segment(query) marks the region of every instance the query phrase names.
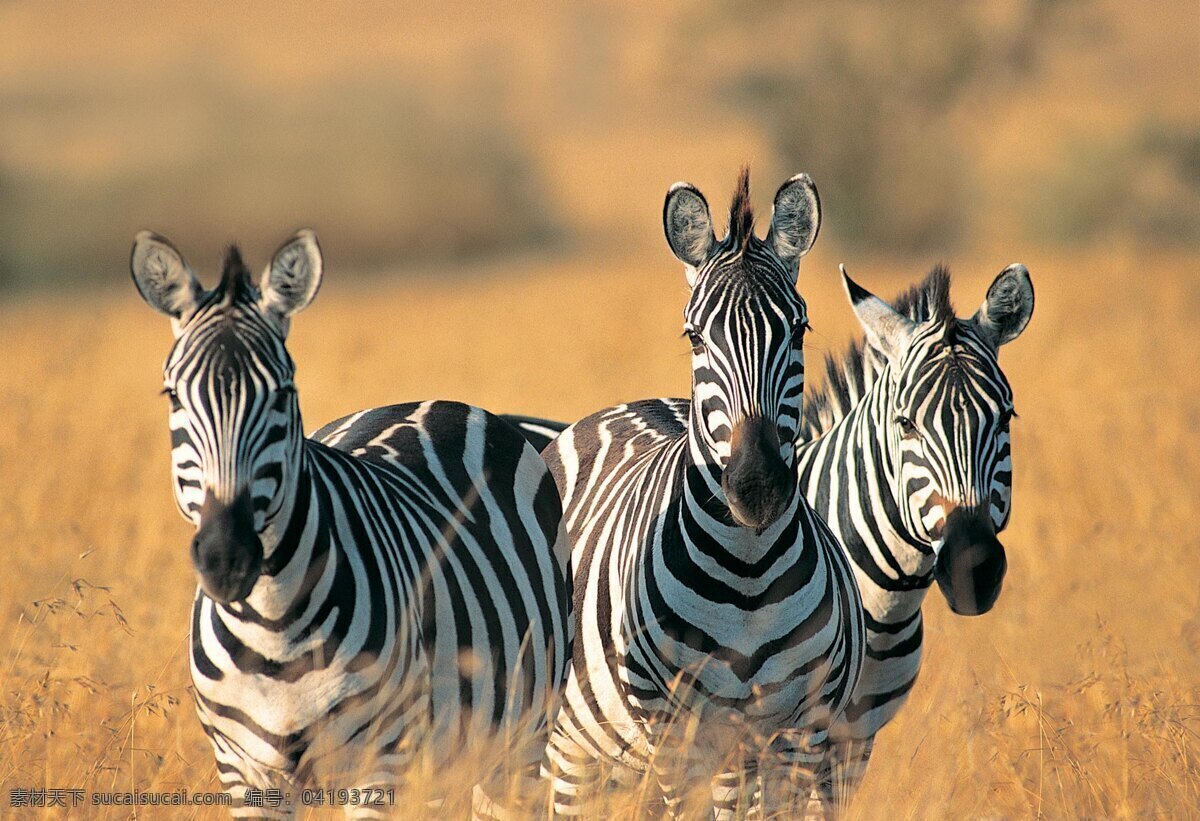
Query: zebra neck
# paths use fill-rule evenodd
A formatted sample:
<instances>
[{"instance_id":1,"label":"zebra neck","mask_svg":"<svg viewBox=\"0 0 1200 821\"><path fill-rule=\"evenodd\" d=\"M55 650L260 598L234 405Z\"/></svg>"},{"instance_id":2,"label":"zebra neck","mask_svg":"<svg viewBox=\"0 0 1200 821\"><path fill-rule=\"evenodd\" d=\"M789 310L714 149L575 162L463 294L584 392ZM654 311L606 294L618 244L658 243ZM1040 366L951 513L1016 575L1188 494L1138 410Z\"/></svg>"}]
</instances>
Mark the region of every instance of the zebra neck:
<instances>
[{"instance_id":1,"label":"zebra neck","mask_svg":"<svg viewBox=\"0 0 1200 821\"><path fill-rule=\"evenodd\" d=\"M276 549L286 541L298 508L304 506L304 495L312 493L311 480L311 462L308 458L306 444L303 440L288 450L289 455L280 471L282 485L278 493L278 506L273 510L268 511L263 528L259 535L263 545L264 561L269 562Z\"/></svg>"}]
</instances>

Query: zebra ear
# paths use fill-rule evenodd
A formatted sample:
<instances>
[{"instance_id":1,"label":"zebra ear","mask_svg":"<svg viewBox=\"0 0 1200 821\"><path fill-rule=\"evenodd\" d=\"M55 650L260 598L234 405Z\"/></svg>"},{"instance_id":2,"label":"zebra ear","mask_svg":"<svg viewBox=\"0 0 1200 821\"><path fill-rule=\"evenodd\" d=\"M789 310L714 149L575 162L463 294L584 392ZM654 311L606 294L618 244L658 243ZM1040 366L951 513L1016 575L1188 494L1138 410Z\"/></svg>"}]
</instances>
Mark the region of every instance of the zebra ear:
<instances>
[{"instance_id":1,"label":"zebra ear","mask_svg":"<svg viewBox=\"0 0 1200 821\"><path fill-rule=\"evenodd\" d=\"M263 309L272 313L281 319L286 319L307 306L315 296L320 286L323 269L322 255L315 232L310 229L302 229L277 250L260 280L260 304Z\"/></svg>"},{"instance_id":2,"label":"zebra ear","mask_svg":"<svg viewBox=\"0 0 1200 821\"><path fill-rule=\"evenodd\" d=\"M669 246L676 257L686 265L689 285L694 284L697 269L709 258L716 244L709 207L700 191L688 183L680 182L672 185L667 194L664 206L664 229Z\"/></svg>"},{"instance_id":3,"label":"zebra ear","mask_svg":"<svg viewBox=\"0 0 1200 821\"><path fill-rule=\"evenodd\" d=\"M791 268L798 270L799 261L812 247L818 235L821 217L818 191L808 174L798 174L784 183L775 196L773 214L767 241L781 259Z\"/></svg>"},{"instance_id":4,"label":"zebra ear","mask_svg":"<svg viewBox=\"0 0 1200 821\"><path fill-rule=\"evenodd\" d=\"M203 289L180 253L166 238L144 229L136 235L130 256L130 269L135 285L145 302L156 310L180 322L193 312L203 293Z\"/></svg>"},{"instance_id":5,"label":"zebra ear","mask_svg":"<svg viewBox=\"0 0 1200 821\"><path fill-rule=\"evenodd\" d=\"M1020 263L1009 266L999 274L990 286L984 301L972 319L996 349L1019 336L1028 324L1034 308L1034 291L1028 269Z\"/></svg>"},{"instance_id":6,"label":"zebra ear","mask_svg":"<svg viewBox=\"0 0 1200 821\"><path fill-rule=\"evenodd\" d=\"M899 368L917 326L914 322L896 311L884 301L860 286L849 275L842 264L840 270L853 309L866 333L869 343L887 357L894 370Z\"/></svg>"}]
</instances>

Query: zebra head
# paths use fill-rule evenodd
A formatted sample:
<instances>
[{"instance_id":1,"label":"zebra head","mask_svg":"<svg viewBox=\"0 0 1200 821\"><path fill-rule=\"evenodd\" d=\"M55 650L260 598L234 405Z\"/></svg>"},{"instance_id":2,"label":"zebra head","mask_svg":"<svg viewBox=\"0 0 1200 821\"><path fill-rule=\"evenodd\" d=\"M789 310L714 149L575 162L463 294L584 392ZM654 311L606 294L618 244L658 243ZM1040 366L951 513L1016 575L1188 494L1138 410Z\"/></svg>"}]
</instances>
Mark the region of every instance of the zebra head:
<instances>
[{"instance_id":1,"label":"zebra head","mask_svg":"<svg viewBox=\"0 0 1200 821\"><path fill-rule=\"evenodd\" d=\"M706 199L694 186L679 182L669 190L663 210L666 237L675 256L684 263L691 295L684 313L684 330L692 349L692 428L703 459L721 471L721 487L735 522L761 532L784 513L797 490L795 444L798 434L804 375L802 342L807 323L806 304L796 290L799 262L811 247L819 230L820 208L816 187L806 174L797 175L783 184L775 196L771 225L765 241L756 238L749 196L749 171L743 167L732 204L727 237L716 240Z\"/></svg>"},{"instance_id":2,"label":"zebra head","mask_svg":"<svg viewBox=\"0 0 1200 821\"><path fill-rule=\"evenodd\" d=\"M292 361L284 346L291 316L309 303L319 287L323 262L315 234L305 229L282 246L257 282L253 281L235 246L227 251L220 285L206 293L181 255L166 239L145 230L137 235L131 255L131 272L140 294L150 306L170 317L176 341L164 365L164 393L169 399L175 498L181 511L197 528L191 547L192 560L205 594L224 604L246 598L261 573L264 557L263 534L289 502L297 476L303 435Z\"/></svg>"},{"instance_id":3,"label":"zebra head","mask_svg":"<svg viewBox=\"0 0 1200 821\"><path fill-rule=\"evenodd\" d=\"M949 301L949 274L937 268L923 284L901 300L906 309L898 311L854 282L842 268L847 291L870 344L886 361L884 440L890 459L900 512L909 533L931 545L936 555L934 576L954 613L974 615L989 611L999 596L1007 564L1004 549L995 535L1006 526L1010 514L1012 467L1008 424L1015 415L1012 390L998 362L999 347L1017 338L1029 322L1034 306L1034 291L1026 266L1014 263L997 276L979 310L970 319L957 319Z\"/></svg>"}]
</instances>

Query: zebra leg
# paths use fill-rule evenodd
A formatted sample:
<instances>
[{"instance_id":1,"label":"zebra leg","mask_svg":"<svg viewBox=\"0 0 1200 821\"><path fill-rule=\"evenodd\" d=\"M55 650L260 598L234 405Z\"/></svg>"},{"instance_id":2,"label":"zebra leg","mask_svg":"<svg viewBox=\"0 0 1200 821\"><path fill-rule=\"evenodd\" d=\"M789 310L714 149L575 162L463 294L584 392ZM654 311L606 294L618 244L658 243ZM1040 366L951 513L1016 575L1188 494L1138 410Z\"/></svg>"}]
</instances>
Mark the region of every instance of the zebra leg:
<instances>
[{"instance_id":1,"label":"zebra leg","mask_svg":"<svg viewBox=\"0 0 1200 821\"><path fill-rule=\"evenodd\" d=\"M299 793L290 771L283 767L274 767L257 761L245 752L238 744L206 722L202 719L214 750L219 778L223 789L233 800L231 815L239 819L291 819L295 813L292 804L275 799L290 794L293 801L298 799Z\"/></svg>"},{"instance_id":2,"label":"zebra leg","mask_svg":"<svg viewBox=\"0 0 1200 821\"><path fill-rule=\"evenodd\" d=\"M689 815L687 804L690 797L691 789L694 785L711 779L711 774L704 772L703 768L693 761L681 762L677 761L667 762L660 756L655 757L654 773L663 797L666 815L671 818L679 818Z\"/></svg>"},{"instance_id":3,"label":"zebra leg","mask_svg":"<svg viewBox=\"0 0 1200 821\"><path fill-rule=\"evenodd\" d=\"M505 821L528 818L545 813L548 808L546 804L545 782L540 778L540 763L527 761L518 773L505 772L502 777L475 786L472 793L472 818Z\"/></svg>"},{"instance_id":4,"label":"zebra leg","mask_svg":"<svg viewBox=\"0 0 1200 821\"><path fill-rule=\"evenodd\" d=\"M344 816L349 819L381 819L393 817L396 812L396 808L381 797L388 795L389 790L394 790L396 785L394 781L389 780L355 785L355 789L362 798L363 803L355 804L347 804L344 808ZM380 796L379 800L375 800L374 796Z\"/></svg>"},{"instance_id":5,"label":"zebra leg","mask_svg":"<svg viewBox=\"0 0 1200 821\"><path fill-rule=\"evenodd\" d=\"M547 814L550 810L549 786L542 773L548 753L549 720L540 716L536 721L523 725L521 729L513 733L514 742L506 745L503 764L492 773L491 777L475 786L472 793L472 817L479 819L523 819Z\"/></svg>"},{"instance_id":6,"label":"zebra leg","mask_svg":"<svg viewBox=\"0 0 1200 821\"><path fill-rule=\"evenodd\" d=\"M369 768L361 767L355 772L347 772L348 782L336 781L338 783L352 783L351 793L361 796L359 803L346 805L343 810L346 817L352 819L381 819L393 817L397 810L390 798L394 798L411 765L413 756L409 748L394 752L379 752L371 759Z\"/></svg>"},{"instance_id":7,"label":"zebra leg","mask_svg":"<svg viewBox=\"0 0 1200 821\"><path fill-rule=\"evenodd\" d=\"M866 739L855 739L841 740L831 744L827 758L828 765L816 788L810 797L810 808L815 800L837 812L843 811L865 775L874 744L874 736Z\"/></svg>"},{"instance_id":8,"label":"zebra leg","mask_svg":"<svg viewBox=\"0 0 1200 821\"><path fill-rule=\"evenodd\" d=\"M559 726L552 735L546 750L546 756L541 770L543 778L549 781L552 792L552 810L554 815L574 817L584 814L589 798L597 794L604 784L597 760L563 727Z\"/></svg>"},{"instance_id":9,"label":"zebra leg","mask_svg":"<svg viewBox=\"0 0 1200 821\"><path fill-rule=\"evenodd\" d=\"M760 789L758 762L756 758L746 758L739 767L727 770L714 777L711 784L714 817L720 821L730 821L741 818L756 818L754 797Z\"/></svg>"},{"instance_id":10,"label":"zebra leg","mask_svg":"<svg viewBox=\"0 0 1200 821\"><path fill-rule=\"evenodd\" d=\"M824 732L816 733L794 730L778 734L765 751L760 766L760 796L759 807L762 819L805 818L825 818L832 814L832 804L827 801L824 787L830 780L828 773L831 765L827 738Z\"/></svg>"},{"instance_id":11,"label":"zebra leg","mask_svg":"<svg viewBox=\"0 0 1200 821\"><path fill-rule=\"evenodd\" d=\"M654 775L662 794L666 815L671 818L690 817L698 810L696 788L707 786L711 789L715 776L710 758L706 756L707 750L698 750L694 744L680 742L676 734L660 733L651 744L650 754ZM711 814L711 799L709 791L705 789L705 798Z\"/></svg>"}]
</instances>

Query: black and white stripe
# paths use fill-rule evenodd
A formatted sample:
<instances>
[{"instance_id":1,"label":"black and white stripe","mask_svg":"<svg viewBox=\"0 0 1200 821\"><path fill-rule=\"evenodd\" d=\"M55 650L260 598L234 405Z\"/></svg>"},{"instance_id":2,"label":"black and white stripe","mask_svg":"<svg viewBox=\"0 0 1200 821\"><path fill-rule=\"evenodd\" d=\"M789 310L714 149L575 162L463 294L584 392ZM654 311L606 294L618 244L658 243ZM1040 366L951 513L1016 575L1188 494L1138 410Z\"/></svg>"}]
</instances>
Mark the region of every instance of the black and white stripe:
<instances>
[{"instance_id":1,"label":"black and white stripe","mask_svg":"<svg viewBox=\"0 0 1200 821\"><path fill-rule=\"evenodd\" d=\"M922 638L921 605L935 579L957 613L984 612L996 601L1005 565L1003 549L993 536L1004 529L1011 513L1012 464L1008 427L1014 414L1011 389L998 362L998 347L1020 335L1033 311L1033 289L1025 266L1012 265L998 276L979 311L969 320L956 319L949 301L949 274L938 267L924 281L887 306L846 278L853 305L868 332L869 344L856 343L840 358L828 357L826 385L806 402L798 453L801 491L837 534L851 560L863 599L868 644L864 670L850 704L832 730L833 781L844 795L861 780L877 733L901 710L920 669ZM538 449L545 449L565 424L533 417L506 416Z\"/></svg>"},{"instance_id":2,"label":"black and white stripe","mask_svg":"<svg viewBox=\"0 0 1200 821\"><path fill-rule=\"evenodd\" d=\"M805 306L795 289L798 263L816 236L819 214L815 188L805 175L788 180L776 196L771 232L764 242L753 235L747 173L743 171L732 210L729 236L717 242L704 198L691 186L676 185L668 195L665 216L668 241L686 266L691 295L685 313L685 330L694 351L692 400L650 400L607 409L573 424L543 453L562 493L575 573L576 640L573 666L550 751L557 811L576 813L604 763L620 775L654 770L672 812L688 789L709 783L718 813L734 813L747 797L760 764L785 768L764 797L768 810L789 806L820 779L828 725L844 707L860 673L864 640L861 607L849 565L827 527L796 491L795 449L801 408Z\"/></svg>"},{"instance_id":3,"label":"black and white stripe","mask_svg":"<svg viewBox=\"0 0 1200 821\"><path fill-rule=\"evenodd\" d=\"M1011 511L1012 465L1008 425L1015 414L1011 388L998 362L998 348L1020 335L1032 314L1034 295L1026 267L1013 264L997 277L979 311L969 319L957 319L949 301L949 274L941 267L890 306L844 276L851 303L867 334L867 344L854 344L843 358L828 358L826 386L807 403L798 454L802 492L838 535L853 564L865 608L868 646L864 671L850 705L833 729L838 784L849 791L862 778L876 733L897 714L910 693L920 668L922 635L921 605L935 579L954 612L970 615L987 612L999 596L1007 561L995 534L1006 527Z\"/></svg>"},{"instance_id":4,"label":"black and white stripe","mask_svg":"<svg viewBox=\"0 0 1200 821\"><path fill-rule=\"evenodd\" d=\"M535 778L569 659L571 640L569 555L559 496L543 461L511 426L482 410L453 402L424 402L378 408L343 418L305 439L285 339L291 316L310 302L320 282L321 259L314 235L303 231L281 248L259 282L252 282L235 248L227 254L221 285L205 293L177 251L162 238L145 232L135 242L131 269L145 301L172 317L176 340L165 366L176 502L197 529L191 552L201 582L192 612L191 669L200 719L213 745L222 784L240 804L247 788L287 790L296 805L299 787L358 788L401 785L414 757L430 755L444 765L469 746L507 743L509 769L476 790L481 812L515 767ZM273 815L272 808L240 807L236 814Z\"/></svg>"}]
</instances>

